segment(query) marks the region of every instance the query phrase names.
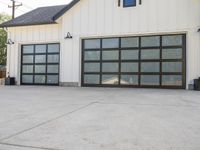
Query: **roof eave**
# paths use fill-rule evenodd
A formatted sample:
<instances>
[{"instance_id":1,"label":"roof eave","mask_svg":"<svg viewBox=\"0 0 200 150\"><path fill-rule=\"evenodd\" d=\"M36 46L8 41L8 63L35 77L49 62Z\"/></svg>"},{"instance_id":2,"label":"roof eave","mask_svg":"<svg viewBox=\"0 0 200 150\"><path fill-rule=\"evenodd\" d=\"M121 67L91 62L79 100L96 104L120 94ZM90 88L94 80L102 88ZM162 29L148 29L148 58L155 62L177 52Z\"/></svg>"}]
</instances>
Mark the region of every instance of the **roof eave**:
<instances>
[{"instance_id":1,"label":"roof eave","mask_svg":"<svg viewBox=\"0 0 200 150\"><path fill-rule=\"evenodd\" d=\"M46 22L42 23L38 23L24 24L10 25L8 25L0 24L0 28L14 27L28 26L32 26L41 25L56 24L58 23L56 22Z\"/></svg>"}]
</instances>

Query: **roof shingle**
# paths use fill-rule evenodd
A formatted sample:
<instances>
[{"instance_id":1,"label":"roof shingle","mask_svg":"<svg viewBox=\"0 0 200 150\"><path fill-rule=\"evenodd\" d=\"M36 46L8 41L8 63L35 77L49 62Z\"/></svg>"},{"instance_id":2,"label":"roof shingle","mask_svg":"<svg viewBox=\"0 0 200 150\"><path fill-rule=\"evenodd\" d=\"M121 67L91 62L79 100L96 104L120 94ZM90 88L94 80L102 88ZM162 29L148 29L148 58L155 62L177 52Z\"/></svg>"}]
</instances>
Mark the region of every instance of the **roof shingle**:
<instances>
[{"instance_id":1,"label":"roof shingle","mask_svg":"<svg viewBox=\"0 0 200 150\"><path fill-rule=\"evenodd\" d=\"M1 24L0 23L0 27L8 27L23 26L34 25L51 24L56 23L56 21L55 20L59 18L61 16L67 11L71 8L78 2L81 0L73 0L70 4L66 5L51 6L45 7L41 7L31 11L27 13L9 21L5 22Z\"/></svg>"}]
</instances>

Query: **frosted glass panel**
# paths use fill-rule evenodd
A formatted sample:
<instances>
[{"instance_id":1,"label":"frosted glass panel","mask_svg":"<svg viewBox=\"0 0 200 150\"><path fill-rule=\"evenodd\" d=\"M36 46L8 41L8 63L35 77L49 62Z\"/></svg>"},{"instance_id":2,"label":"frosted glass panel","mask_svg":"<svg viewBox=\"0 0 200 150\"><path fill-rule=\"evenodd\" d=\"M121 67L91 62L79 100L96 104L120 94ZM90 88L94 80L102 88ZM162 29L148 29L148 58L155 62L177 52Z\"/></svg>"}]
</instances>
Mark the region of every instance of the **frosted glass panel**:
<instances>
[{"instance_id":1,"label":"frosted glass panel","mask_svg":"<svg viewBox=\"0 0 200 150\"><path fill-rule=\"evenodd\" d=\"M35 75L35 83L38 84L44 84L46 79L46 76L44 75Z\"/></svg>"},{"instance_id":2,"label":"frosted glass panel","mask_svg":"<svg viewBox=\"0 0 200 150\"><path fill-rule=\"evenodd\" d=\"M46 73L46 65L35 65L35 73Z\"/></svg>"},{"instance_id":3,"label":"frosted glass panel","mask_svg":"<svg viewBox=\"0 0 200 150\"><path fill-rule=\"evenodd\" d=\"M152 36L148 37L141 37L141 46L144 47L149 47L160 46L160 37L158 36Z\"/></svg>"},{"instance_id":4,"label":"frosted glass panel","mask_svg":"<svg viewBox=\"0 0 200 150\"><path fill-rule=\"evenodd\" d=\"M160 83L159 75L141 75L141 85L159 85Z\"/></svg>"},{"instance_id":5,"label":"frosted glass panel","mask_svg":"<svg viewBox=\"0 0 200 150\"><path fill-rule=\"evenodd\" d=\"M23 58L23 63L33 63L33 56L32 55L28 56L30 55L24 55Z\"/></svg>"},{"instance_id":6,"label":"frosted glass panel","mask_svg":"<svg viewBox=\"0 0 200 150\"><path fill-rule=\"evenodd\" d=\"M100 60L100 51L85 51L85 53L84 57L85 55L84 59L87 60Z\"/></svg>"},{"instance_id":7,"label":"frosted glass panel","mask_svg":"<svg viewBox=\"0 0 200 150\"><path fill-rule=\"evenodd\" d=\"M84 48L87 49L94 49L98 48L96 49L100 48L100 39L94 39L90 40L85 40L84 44Z\"/></svg>"},{"instance_id":8,"label":"frosted glass panel","mask_svg":"<svg viewBox=\"0 0 200 150\"><path fill-rule=\"evenodd\" d=\"M163 75L162 78L162 85L171 86L181 86L182 84L182 76L180 75Z\"/></svg>"},{"instance_id":9,"label":"frosted glass panel","mask_svg":"<svg viewBox=\"0 0 200 150\"><path fill-rule=\"evenodd\" d=\"M119 70L119 63L102 63L102 72L118 72Z\"/></svg>"},{"instance_id":10,"label":"frosted glass panel","mask_svg":"<svg viewBox=\"0 0 200 150\"><path fill-rule=\"evenodd\" d=\"M100 72L100 63L85 63L84 67L84 71L87 72Z\"/></svg>"},{"instance_id":11,"label":"frosted glass panel","mask_svg":"<svg viewBox=\"0 0 200 150\"><path fill-rule=\"evenodd\" d=\"M145 59L149 60L154 59L160 59L160 50L158 49L149 49L147 50L141 50L141 59Z\"/></svg>"},{"instance_id":12,"label":"frosted glass panel","mask_svg":"<svg viewBox=\"0 0 200 150\"><path fill-rule=\"evenodd\" d=\"M47 73L59 73L59 65L48 65L47 68Z\"/></svg>"},{"instance_id":13,"label":"frosted glass panel","mask_svg":"<svg viewBox=\"0 0 200 150\"><path fill-rule=\"evenodd\" d=\"M119 58L119 51L115 50L113 51L103 51L102 54L102 60L118 60Z\"/></svg>"},{"instance_id":14,"label":"frosted glass panel","mask_svg":"<svg viewBox=\"0 0 200 150\"><path fill-rule=\"evenodd\" d=\"M148 62L146 63L141 63L141 72L159 72L160 70L160 63L158 62Z\"/></svg>"},{"instance_id":15,"label":"frosted glass panel","mask_svg":"<svg viewBox=\"0 0 200 150\"><path fill-rule=\"evenodd\" d=\"M99 84L100 82L100 75L84 75L84 83L87 84Z\"/></svg>"},{"instance_id":16,"label":"frosted glass panel","mask_svg":"<svg viewBox=\"0 0 200 150\"><path fill-rule=\"evenodd\" d=\"M35 53L46 53L46 45L36 45L35 48Z\"/></svg>"},{"instance_id":17,"label":"frosted glass panel","mask_svg":"<svg viewBox=\"0 0 200 150\"><path fill-rule=\"evenodd\" d=\"M119 84L119 79L118 75L102 75L102 84L112 85L116 85Z\"/></svg>"},{"instance_id":18,"label":"frosted glass panel","mask_svg":"<svg viewBox=\"0 0 200 150\"><path fill-rule=\"evenodd\" d=\"M139 58L139 50L122 50L121 53L121 59L124 60L138 60Z\"/></svg>"},{"instance_id":19,"label":"frosted glass panel","mask_svg":"<svg viewBox=\"0 0 200 150\"><path fill-rule=\"evenodd\" d=\"M59 81L57 80L59 79L58 75L48 75L47 78L47 83L50 84L58 84Z\"/></svg>"},{"instance_id":20,"label":"frosted glass panel","mask_svg":"<svg viewBox=\"0 0 200 150\"><path fill-rule=\"evenodd\" d=\"M174 35L170 36L163 36L163 37L162 40L163 38L162 45L165 46L178 46L182 45L182 35Z\"/></svg>"},{"instance_id":21,"label":"frosted glass panel","mask_svg":"<svg viewBox=\"0 0 200 150\"><path fill-rule=\"evenodd\" d=\"M121 72L138 72L139 68L138 70L138 63L121 63Z\"/></svg>"},{"instance_id":22,"label":"frosted glass panel","mask_svg":"<svg viewBox=\"0 0 200 150\"><path fill-rule=\"evenodd\" d=\"M46 55L36 55L35 58L35 63L46 63Z\"/></svg>"},{"instance_id":23,"label":"frosted glass panel","mask_svg":"<svg viewBox=\"0 0 200 150\"><path fill-rule=\"evenodd\" d=\"M178 49L163 49L162 52L162 59L182 59L182 49L180 48L176 48Z\"/></svg>"},{"instance_id":24,"label":"frosted glass panel","mask_svg":"<svg viewBox=\"0 0 200 150\"><path fill-rule=\"evenodd\" d=\"M22 83L31 83L29 84L33 83L33 75L22 75Z\"/></svg>"},{"instance_id":25,"label":"frosted glass panel","mask_svg":"<svg viewBox=\"0 0 200 150\"><path fill-rule=\"evenodd\" d=\"M119 46L119 39L118 38L114 38L112 39L104 39L102 40L103 44L103 46L101 47L106 48L118 48Z\"/></svg>"},{"instance_id":26,"label":"frosted glass panel","mask_svg":"<svg viewBox=\"0 0 200 150\"><path fill-rule=\"evenodd\" d=\"M120 84L123 85L138 85L138 75L121 75L121 79Z\"/></svg>"},{"instance_id":27,"label":"frosted glass panel","mask_svg":"<svg viewBox=\"0 0 200 150\"><path fill-rule=\"evenodd\" d=\"M165 72L182 72L182 63L180 62L163 62L162 65L162 71Z\"/></svg>"},{"instance_id":28,"label":"frosted glass panel","mask_svg":"<svg viewBox=\"0 0 200 150\"><path fill-rule=\"evenodd\" d=\"M22 66L23 73L33 73L33 65L23 65L23 68Z\"/></svg>"},{"instance_id":29,"label":"frosted glass panel","mask_svg":"<svg viewBox=\"0 0 200 150\"><path fill-rule=\"evenodd\" d=\"M139 47L139 38L138 37L134 37L132 38L121 38L121 47L125 47L129 48L134 47Z\"/></svg>"},{"instance_id":30,"label":"frosted glass panel","mask_svg":"<svg viewBox=\"0 0 200 150\"><path fill-rule=\"evenodd\" d=\"M23 54L27 54L34 53L34 46L32 45L26 45L28 46L23 46Z\"/></svg>"},{"instance_id":31,"label":"frosted glass panel","mask_svg":"<svg viewBox=\"0 0 200 150\"><path fill-rule=\"evenodd\" d=\"M51 44L49 45L48 46L48 53L59 53L59 44Z\"/></svg>"}]
</instances>

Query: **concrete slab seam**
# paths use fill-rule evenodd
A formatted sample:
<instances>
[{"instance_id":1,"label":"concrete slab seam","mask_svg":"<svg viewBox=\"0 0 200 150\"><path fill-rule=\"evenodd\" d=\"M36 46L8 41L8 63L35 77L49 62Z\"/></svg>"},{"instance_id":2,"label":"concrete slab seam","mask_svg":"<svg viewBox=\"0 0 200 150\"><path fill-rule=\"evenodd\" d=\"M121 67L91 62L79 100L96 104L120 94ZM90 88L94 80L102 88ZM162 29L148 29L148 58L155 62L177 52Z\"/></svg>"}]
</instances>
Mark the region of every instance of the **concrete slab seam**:
<instances>
[{"instance_id":1,"label":"concrete slab seam","mask_svg":"<svg viewBox=\"0 0 200 150\"><path fill-rule=\"evenodd\" d=\"M36 149L43 150L61 150L63 149L59 149L49 148L44 147L30 146L25 145L13 144L0 142L0 145L3 145L15 147L28 148Z\"/></svg>"},{"instance_id":2,"label":"concrete slab seam","mask_svg":"<svg viewBox=\"0 0 200 150\"><path fill-rule=\"evenodd\" d=\"M14 134L4 138L0 139L0 141L3 141L11 138L18 135L31 130L46 124L61 118L69 115L76 112L86 108L94 104L96 104L99 102L94 102L90 103L81 107L78 108L74 110L67 113L61 115L54 118L41 123L37 125L30 128L26 129Z\"/></svg>"}]
</instances>

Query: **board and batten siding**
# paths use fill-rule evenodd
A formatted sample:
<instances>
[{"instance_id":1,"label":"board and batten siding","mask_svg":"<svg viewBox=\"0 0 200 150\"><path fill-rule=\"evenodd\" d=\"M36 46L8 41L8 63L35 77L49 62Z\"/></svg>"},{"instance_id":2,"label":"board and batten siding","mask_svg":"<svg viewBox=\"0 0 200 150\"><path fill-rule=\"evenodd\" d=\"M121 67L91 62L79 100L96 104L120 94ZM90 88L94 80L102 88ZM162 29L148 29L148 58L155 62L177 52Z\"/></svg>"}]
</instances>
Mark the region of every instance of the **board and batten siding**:
<instances>
[{"instance_id":1,"label":"board and batten siding","mask_svg":"<svg viewBox=\"0 0 200 150\"><path fill-rule=\"evenodd\" d=\"M185 33L187 36L187 85L193 83L193 79L200 76L200 33L196 32L199 27L200 29L200 0L142 0L142 5L139 5L139 0L137 0L137 6L128 8L118 7L118 0L82 0L57 20L58 24L56 25L50 25L32 26L8 28L10 37L15 41L15 44L9 47L8 56L8 61L10 65L10 75L16 77L19 81L19 68L20 64L19 53L21 44L41 43L60 42L61 46L60 78L60 82L81 83L81 39L97 37L106 37L148 35L179 33ZM64 39L68 32L72 33L73 39ZM121 0L121 5L123 4L123 0Z\"/></svg>"},{"instance_id":2,"label":"board and batten siding","mask_svg":"<svg viewBox=\"0 0 200 150\"><path fill-rule=\"evenodd\" d=\"M65 58L62 62L65 67L62 73L62 78L67 82L80 82L81 68L81 39L87 38L100 37L130 36L145 35L149 35L179 33L185 33L187 36L187 85L193 83L193 79L200 76L200 35L197 31L200 26L200 0L142 0L142 5L137 4L137 6L128 8L118 7L118 0L82 0L79 4L74 7L68 12L58 21L62 22L62 37L66 36L66 32L70 32L73 36L73 40L62 40L62 44L64 49L62 57ZM121 6L124 2L121 0Z\"/></svg>"}]
</instances>

